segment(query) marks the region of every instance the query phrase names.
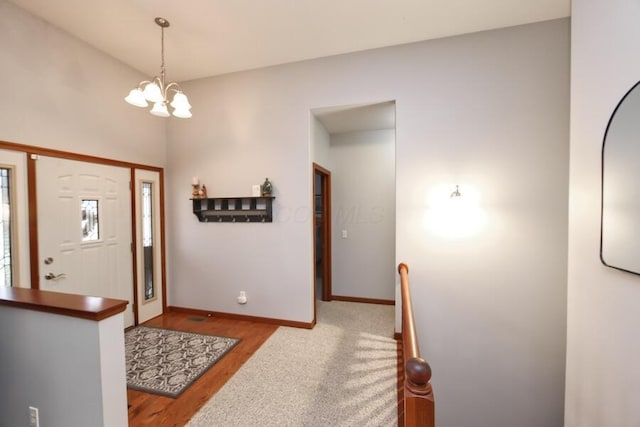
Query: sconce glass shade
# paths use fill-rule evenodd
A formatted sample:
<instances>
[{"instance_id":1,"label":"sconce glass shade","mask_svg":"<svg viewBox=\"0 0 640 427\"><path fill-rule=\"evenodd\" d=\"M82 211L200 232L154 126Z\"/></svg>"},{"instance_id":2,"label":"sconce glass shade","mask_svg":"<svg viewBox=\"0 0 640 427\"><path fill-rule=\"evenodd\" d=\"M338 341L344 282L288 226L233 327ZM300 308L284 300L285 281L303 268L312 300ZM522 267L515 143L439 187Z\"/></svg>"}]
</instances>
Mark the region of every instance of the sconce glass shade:
<instances>
[{"instance_id":1,"label":"sconce glass shade","mask_svg":"<svg viewBox=\"0 0 640 427\"><path fill-rule=\"evenodd\" d=\"M164 102L156 102L150 112L153 115L161 117L169 117L170 115Z\"/></svg>"},{"instance_id":2,"label":"sconce glass shade","mask_svg":"<svg viewBox=\"0 0 640 427\"><path fill-rule=\"evenodd\" d=\"M144 97L143 92L138 88L136 88L131 90L128 96L124 98L126 102L132 105L140 107L148 107L148 104Z\"/></svg>"},{"instance_id":3,"label":"sconce glass shade","mask_svg":"<svg viewBox=\"0 0 640 427\"><path fill-rule=\"evenodd\" d=\"M444 239L457 239L469 237L481 231L487 223L487 213L479 206L480 194L468 185L461 191L457 185L452 193L450 185L446 184L434 187L429 196L428 205L425 214L425 224L431 233Z\"/></svg>"},{"instance_id":4,"label":"sconce glass shade","mask_svg":"<svg viewBox=\"0 0 640 427\"><path fill-rule=\"evenodd\" d=\"M159 86L156 83L152 82L147 84L144 88L143 93L145 99L151 102L158 103L163 102L164 100L162 92Z\"/></svg>"},{"instance_id":5,"label":"sconce glass shade","mask_svg":"<svg viewBox=\"0 0 640 427\"><path fill-rule=\"evenodd\" d=\"M185 94L181 92L177 92L174 96L172 101L170 104L173 108L178 109L187 109L187 110L191 108L191 106L186 95Z\"/></svg>"}]
</instances>

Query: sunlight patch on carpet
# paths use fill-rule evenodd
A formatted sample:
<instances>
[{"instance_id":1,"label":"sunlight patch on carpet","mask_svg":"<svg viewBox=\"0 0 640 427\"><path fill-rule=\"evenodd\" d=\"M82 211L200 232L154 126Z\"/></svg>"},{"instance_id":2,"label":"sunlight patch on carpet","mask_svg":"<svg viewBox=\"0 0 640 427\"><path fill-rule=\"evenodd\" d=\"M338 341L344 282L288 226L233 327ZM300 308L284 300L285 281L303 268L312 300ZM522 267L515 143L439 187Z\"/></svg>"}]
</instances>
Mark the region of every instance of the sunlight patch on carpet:
<instances>
[{"instance_id":1,"label":"sunlight patch on carpet","mask_svg":"<svg viewBox=\"0 0 640 427\"><path fill-rule=\"evenodd\" d=\"M125 333L125 347L127 378L127 384L129 388L176 398L191 384L219 360L240 341L239 339L140 326Z\"/></svg>"},{"instance_id":2,"label":"sunlight patch on carpet","mask_svg":"<svg viewBox=\"0 0 640 427\"><path fill-rule=\"evenodd\" d=\"M393 306L335 301L317 301L317 322L313 330L281 326L271 336L237 372L189 421L187 427L281 427L285 426L378 427L397 427L398 345L394 338L395 310Z\"/></svg>"}]
</instances>

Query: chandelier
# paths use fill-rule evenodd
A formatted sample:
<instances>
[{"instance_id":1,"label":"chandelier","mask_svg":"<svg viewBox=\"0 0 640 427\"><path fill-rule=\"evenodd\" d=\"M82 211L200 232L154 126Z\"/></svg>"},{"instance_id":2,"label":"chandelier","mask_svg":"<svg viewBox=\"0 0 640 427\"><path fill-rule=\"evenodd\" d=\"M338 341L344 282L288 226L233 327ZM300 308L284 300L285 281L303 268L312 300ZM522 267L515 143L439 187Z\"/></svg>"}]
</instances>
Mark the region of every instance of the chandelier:
<instances>
[{"instance_id":1,"label":"chandelier","mask_svg":"<svg viewBox=\"0 0 640 427\"><path fill-rule=\"evenodd\" d=\"M167 104L171 106L173 115L180 118L188 118L192 117L191 106L186 96L177 83L173 82L165 85L164 44L164 29L170 25L166 19L157 16L155 23L161 27L161 71L160 76L156 76L150 81L146 80L138 83L137 87L130 91L129 95L124 98L126 102L132 105L140 107L148 107L147 101L154 103L150 113L160 117L169 117L170 115ZM173 97L170 103L168 97L173 92Z\"/></svg>"}]
</instances>

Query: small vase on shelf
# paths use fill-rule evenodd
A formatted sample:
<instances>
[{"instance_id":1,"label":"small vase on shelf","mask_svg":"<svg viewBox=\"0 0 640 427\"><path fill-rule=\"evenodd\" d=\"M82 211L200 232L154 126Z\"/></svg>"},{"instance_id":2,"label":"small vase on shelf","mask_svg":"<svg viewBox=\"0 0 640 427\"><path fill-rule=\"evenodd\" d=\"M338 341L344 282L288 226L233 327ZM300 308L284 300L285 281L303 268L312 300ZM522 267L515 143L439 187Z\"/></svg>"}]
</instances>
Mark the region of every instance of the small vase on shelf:
<instances>
[{"instance_id":1,"label":"small vase on shelf","mask_svg":"<svg viewBox=\"0 0 640 427\"><path fill-rule=\"evenodd\" d=\"M261 187L261 192L263 197L270 197L272 193L272 184L267 177Z\"/></svg>"}]
</instances>

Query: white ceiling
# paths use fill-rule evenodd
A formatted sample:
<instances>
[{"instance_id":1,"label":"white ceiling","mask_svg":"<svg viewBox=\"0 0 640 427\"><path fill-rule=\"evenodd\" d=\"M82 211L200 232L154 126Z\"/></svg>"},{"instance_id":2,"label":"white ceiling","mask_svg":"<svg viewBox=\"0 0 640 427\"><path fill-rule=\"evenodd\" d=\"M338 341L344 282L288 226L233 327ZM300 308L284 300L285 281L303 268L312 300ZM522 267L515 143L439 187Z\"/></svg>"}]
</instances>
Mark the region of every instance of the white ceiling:
<instances>
[{"instance_id":1,"label":"white ceiling","mask_svg":"<svg viewBox=\"0 0 640 427\"><path fill-rule=\"evenodd\" d=\"M395 101L389 101L381 103L361 105L345 106L314 109L312 112L325 128L329 134L336 134L367 130L372 130L395 129Z\"/></svg>"},{"instance_id":2,"label":"white ceiling","mask_svg":"<svg viewBox=\"0 0 640 427\"><path fill-rule=\"evenodd\" d=\"M288 0L71 0L9 0L19 6L148 75L158 75L160 64L160 29L153 21L157 15L170 21L171 27L165 30L165 54L167 77L170 81L183 81L220 74L337 54L565 17L570 15L570 0Z\"/></svg>"}]
</instances>

